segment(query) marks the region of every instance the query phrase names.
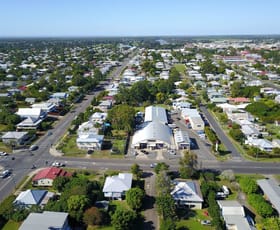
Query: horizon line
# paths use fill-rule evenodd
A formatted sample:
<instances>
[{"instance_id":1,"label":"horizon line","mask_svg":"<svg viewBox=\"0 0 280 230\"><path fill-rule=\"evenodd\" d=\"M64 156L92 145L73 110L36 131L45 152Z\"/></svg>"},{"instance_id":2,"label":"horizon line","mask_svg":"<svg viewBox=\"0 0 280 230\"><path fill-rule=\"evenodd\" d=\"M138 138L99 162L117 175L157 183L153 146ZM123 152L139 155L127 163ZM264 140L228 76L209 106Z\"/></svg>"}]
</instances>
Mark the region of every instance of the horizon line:
<instances>
[{"instance_id":1,"label":"horizon line","mask_svg":"<svg viewBox=\"0 0 280 230\"><path fill-rule=\"evenodd\" d=\"M190 35L84 35L53 35L55 36L47 35L34 35L28 36L30 35L10 36L0 36L0 39L11 39L30 38L128 38L147 37L231 37L246 36L250 37L251 36L256 36L260 37L265 36L280 36L280 33L274 33L276 34L271 33L273 34L218 34Z\"/></svg>"}]
</instances>

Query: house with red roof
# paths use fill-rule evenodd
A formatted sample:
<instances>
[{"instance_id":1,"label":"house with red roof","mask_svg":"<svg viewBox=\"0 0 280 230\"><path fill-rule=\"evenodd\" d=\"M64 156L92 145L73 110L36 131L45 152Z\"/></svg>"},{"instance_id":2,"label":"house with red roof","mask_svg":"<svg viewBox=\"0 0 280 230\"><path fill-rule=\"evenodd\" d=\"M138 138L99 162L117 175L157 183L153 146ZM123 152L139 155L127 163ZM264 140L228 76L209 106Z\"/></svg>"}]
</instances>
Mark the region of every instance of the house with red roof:
<instances>
[{"instance_id":1,"label":"house with red roof","mask_svg":"<svg viewBox=\"0 0 280 230\"><path fill-rule=\"evenodd\" d=\"M52 186L54 179L60 176L67 177L73 176L72 175L72 174L60 168L54 167L51 167L43 169L40 171L33 177L32 182L33 186Z\"/></svg>"},{"instance_id":2,"label":"house with red roof","mask_svg":"<svg viewBox=\"0 0 280 230\"><path fill-rule=\"evenodd\" d=\"M242 97L238 97L234 98L230 97L231 98L228 98L229 103L235 104L246 103L250 102L250 99L248 98Z\"/></svg>"}]
</instances>

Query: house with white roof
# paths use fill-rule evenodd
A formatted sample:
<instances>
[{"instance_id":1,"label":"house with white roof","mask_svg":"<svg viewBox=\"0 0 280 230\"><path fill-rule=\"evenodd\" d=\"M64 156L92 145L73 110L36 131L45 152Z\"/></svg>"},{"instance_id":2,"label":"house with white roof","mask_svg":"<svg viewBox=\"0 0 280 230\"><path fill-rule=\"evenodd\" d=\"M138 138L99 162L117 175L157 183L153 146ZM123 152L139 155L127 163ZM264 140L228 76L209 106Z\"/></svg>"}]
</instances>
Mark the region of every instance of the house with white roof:
<instances>
[{"instance_id":1,"label":"house with white roof","mask_svg":"<svg viewBox=\"0 0 280 230\"><path fill-rule=\"evenodd\" d=\"M270 152L275 148L271 141L265 139L255 138L248 138L245 142L245 144L247 144L251 146L253 146L260 149L260 150Z\"/></svg>"},{"instance_id":2,"label":"house with white roof","mask_svg":"<svg viewBox=\"0 0 280 230\"><path fill-rule=\"evenodd\" d=\"M245 135L246 139L251 138L258 138L261 134L258 129L257 130L254 126L250 125L242 125L241 128L241 132Z\"/></svg>"},{"instance_id":3,"label":"house with white roof","mask_svg":"<svg viewBox=\"0 0 280 230\"><path fill-rule=\"evenodd\" d=\"M117 175L106 177L106 179L103 188L103 190L104 196L109 198L116 199L122 199L122 198L125 194L125 192L129 190L131 188L133 175L130 173L120 173Z\"/></svg>"},{"instance_id":4,"label":"house with white roof","mask_svg":"<svg viewBox=\"0 0 280 230\"><path fill-rule=\"evenodd\" d=\"M97 123L102 124L106 119L108 114L105 112L95 112L90 118L90 119L93 123Z\"/></svg>"},{"instance_id":5,"label":"house with white roof","mask_svg":"<svg viewBox=\"0 0 280 230\"><path fill-rule=\"evenodd\" d=\"M25 119L30 117L36 119L34 120L42 119L46 118L47 114L40 108L19 108L17 112L15 113L21 117L21 119Z\"/></svg>"},{"instance_id":6,"label":"house with white roof","mask_svg":"<svg viewBox=\"0 0 280 230\"><path fill-rule=\"evenodd\" d=\"M57 93L53 93L50 97L50 98L65 99L69 96L69 94L65 92L55 92Z\"/></svg>"},{"instance_id":7,"label":"house with white roof","mask_svg":"<svg viewBox=\"0 0 280 230\"><path fill-rule=\"evenodd\" d=\"M76 140L77 147L80 149L87 150L101 150L104 138L104 135L100 135L93 133L86 133L88 134L83 134L79 135L77 139Z\"/></svg>"},{"instance_id":8,"label":"house with white roof","mask_svg":"<svg viewBox=\"0 0 280 230\"><path fill-rule=\"evenodd\" d=\"M20 230L29 230L33 229L42 230L49 230L53 229L58 230L71 230L71 229L68 223L68 213L62 212L57 212L45 211L42 213L30 213L26 219L23 222L19 229Z\"/></svg>"},{"instance_id":9,"label":"house with white roof","mask_svg":"<svg viewBox=\"0 0 280 230\"><path fill-rule=\"evenodd\" d=\"M202 209L203 199L200 189L200 187L197 181L186 181L182 182L178 181L175 181L175 186L171 193L171 195L175 201L178 206L183 207L181 206L186 207L194 209Z\"/></svg>"},{"instance_id":10,"label":"house with white roof","mask_svg":"<svg viewBox=\"0 0 280 230\"><path fill-rule=\"evenodd\" d=\"M219 206L221 211L221 215L222 215L226 225L227 230L254 230L253 226L250 226L245 213L244 208L238 201L234 200L217 200L217 202Z\"/></svg>"},{"instance_id":11,"label":"house with white roof","mask_svg":"<svg viewBox=\"0 0 280 230\"><path fill-rule=\"evenodd\" d=\"M36 103L31 105L32 108L38 108L42 110L43 112L47 113L52 112L56 110L56 104L47 102L44 102L40 103Z\"/></svg>"}]
</instances>

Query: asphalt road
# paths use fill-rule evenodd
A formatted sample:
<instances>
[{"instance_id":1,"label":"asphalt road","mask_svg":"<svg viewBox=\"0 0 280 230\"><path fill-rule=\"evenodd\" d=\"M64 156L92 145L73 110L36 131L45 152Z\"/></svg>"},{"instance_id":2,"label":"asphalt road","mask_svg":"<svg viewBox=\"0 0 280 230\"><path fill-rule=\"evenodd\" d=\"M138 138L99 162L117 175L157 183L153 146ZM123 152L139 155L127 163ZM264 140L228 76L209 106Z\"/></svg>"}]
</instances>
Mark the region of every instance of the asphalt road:
<instances>
[{"instance_id":1,"label":"asphalt road","mask_svg":"<svg viewBox=\"0 0 280 230\"><path fill-rule=\"evenodd\" d=\"M205 106L200 106L200 109L203 114L204 114L210 125L216 133L220 141L224 144L228 151L230 151L231 155L233 160L242 160L243 158L235 147L226 135L220 126L212 116L209 112Z\"/></svg>"}]
</instances>

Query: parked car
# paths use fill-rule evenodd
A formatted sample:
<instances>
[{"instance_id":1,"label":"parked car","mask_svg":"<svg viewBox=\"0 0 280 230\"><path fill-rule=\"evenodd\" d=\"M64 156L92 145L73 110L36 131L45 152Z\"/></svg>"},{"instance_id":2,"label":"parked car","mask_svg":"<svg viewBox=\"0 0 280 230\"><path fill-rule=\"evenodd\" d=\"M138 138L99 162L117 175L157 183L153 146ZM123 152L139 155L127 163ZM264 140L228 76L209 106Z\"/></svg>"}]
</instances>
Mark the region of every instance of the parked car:
<instances>
[{"instance_id":1,"label":"parked car","mask_svg":"<svg viewBox=\"0 0 280 230\"><path fill-rule=\"evenodd\" d=\"M53 162L52 165L54 167L63 167L66 165L60 162Z\"/></svg>"},{"instance_id":2,"label":"parked car","mask_svg":"<svg viewBox=\"0 0 280 230\"><path fill-rule=\"evenodd\" d=\"M0 178L4 178L9 176L11 174L11 170L5 170L0 174Z\"/></svg>"},{"instance_id":3,"label":"parked car","mask_svg":"<svg viewBox=\"0 0 280 230\"><path fill-rule=\"evenodd\" d=\"M172 155L176 155L176 151L174 150L169 150L168 153Z\"/></svg>"},{"instance_id":4,"label":"parked car","mask_svg":"<svg viewBox=\"0 0 280 230\"><path fill-rule=\"evenodd\" d=\"M39 147L36 145L31 145L29 149L30 151L34 151L38 149Z\"/></svg>"},{"instance_id":5,"label":"parked car","mask_svg":"<svg viewBox=\"0 0 280 230\"><path fill-rule=\"evenodd\" d=\"M157 163L151 163L150 166L150 168L155 168L157 165Z\"/></svg>"},{"instance_id":6,"label":"parked car","mask_svg":"<svg viewBox=\"0 0 280 230\"><path fill-rule=\"evenodd\" d=\"M5 152L0 152L0 156L6 156L9 155Z\"/></svg>"},{"instance_id":7,"label":"parked car","mask_svg":"<svg viewBox=\"0 0 280 230\"><path fill-rule=\"evenodd\" d=\"M201 223L203 225L211 225L211 221L209 220L202 220Z\"/></svg>"}]
</instances>

